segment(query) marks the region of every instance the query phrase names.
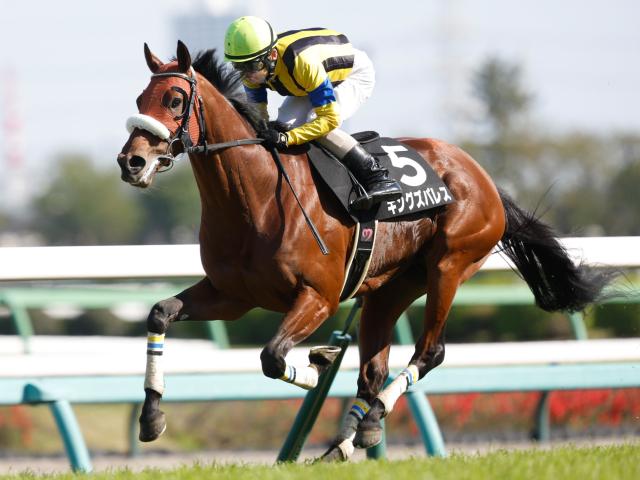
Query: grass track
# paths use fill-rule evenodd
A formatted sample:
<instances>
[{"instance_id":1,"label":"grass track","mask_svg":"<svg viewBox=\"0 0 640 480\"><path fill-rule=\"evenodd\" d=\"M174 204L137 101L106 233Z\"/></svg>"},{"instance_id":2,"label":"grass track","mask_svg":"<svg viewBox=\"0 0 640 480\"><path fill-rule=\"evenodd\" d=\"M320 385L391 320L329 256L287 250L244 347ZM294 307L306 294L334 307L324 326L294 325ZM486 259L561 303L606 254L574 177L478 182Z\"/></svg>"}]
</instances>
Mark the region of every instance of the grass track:
<instances>
[{"instance_id":1,"label":"grass track","mask_svg":"<svg viewBox=\"0 0 640 480\"><path fill-rule=\"evenodd\" d=\"M396 461L370 461L340 464L292 464L273 466L233 465L193 465L165 471L151 469L138 472L119 470L87 475L62 474L41 476L28 473L0 476L0 479L34 479L77 480L84 479L147 480L178 479L282 480L295 479L316 480L359 479L363 480L390 479L476 480L483 479L546 479L561 480L640 479L640 442L623 445L596 447L560 447L548 450L498 451L483 455L453 455L446 459L430 458Z\"/></svg>"}]
</instances>

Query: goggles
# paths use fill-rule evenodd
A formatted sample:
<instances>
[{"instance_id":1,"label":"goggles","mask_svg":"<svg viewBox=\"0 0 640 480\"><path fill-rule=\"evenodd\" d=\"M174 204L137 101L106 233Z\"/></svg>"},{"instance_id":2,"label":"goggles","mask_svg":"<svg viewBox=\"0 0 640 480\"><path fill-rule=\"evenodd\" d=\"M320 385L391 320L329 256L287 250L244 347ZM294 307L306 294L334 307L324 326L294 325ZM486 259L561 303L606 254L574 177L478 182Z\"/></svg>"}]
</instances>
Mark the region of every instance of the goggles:
<instances>
[{"instance_id":1,"label":"goggles","mask_svg":"<svg viewBox=\"0 0 640 480\"><path fill-rule=\"evenodd\" d=\"M233 67L238 71L242 73L249 73L256 72L262 70L267 67L266 57L260 57L258 58L244 62L232 62Z\"/></svg>"}]
</instances>

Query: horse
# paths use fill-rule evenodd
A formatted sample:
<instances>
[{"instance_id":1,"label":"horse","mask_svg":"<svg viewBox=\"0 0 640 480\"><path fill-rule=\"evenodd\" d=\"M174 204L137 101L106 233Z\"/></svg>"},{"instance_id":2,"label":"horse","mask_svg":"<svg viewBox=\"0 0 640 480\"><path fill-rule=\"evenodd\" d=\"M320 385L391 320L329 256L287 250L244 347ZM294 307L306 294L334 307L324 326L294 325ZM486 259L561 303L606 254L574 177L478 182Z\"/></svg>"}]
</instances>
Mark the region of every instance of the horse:
<instances>
[{"instance_id":1,"label":"horse","mask_svg":"<svg viewBox=\"0 0 640 480\"><path fill-rule=\"evenodd\" d=\"M206 276L191 287L152 306L146 323L149 334L144 402L140 419L140 441L153 441L165 431L166 419L159 406L164 390L161 359L164 336L170 324L176 321L220 319L234 320L256 307L284 313L280 326L259 355L264 375L310 389L337 354L330 347L311 349L309 367L287 365L286 354L338 310L349 252L354 243L355 223L324 184L316 180L303 147L293 147L281 152L282 164L286 167L300 202L317 227L330 253L323 256L311 235L290 189L283 187L283 176L269 151L255 141L257 118L241 92L240 75L216 59L214 50L203 51L192 61L188 48L178 40L176 59L165 64L144 45L145 60L152 74L150 82L137 101L139 112L127 121L130 135L117 158L123 181L144 189L179 155L187 151L201 199L200 254ZM355 401L342 429L324 458L346 460L355 447L368 448L381 441L381 421L406 389L444 361L444 327L458 287L477 272L498 244L533 291L538 306L547 311L565 310L578 311L598 300L609 280L606 275L581 263L574 264L551 228L530 212L522 209L504 192L498 189L483 168L464 150L440 140L425 138L400 138L402 142L416 149L438 174L456 199L453 203L430 210L423 216L380 222L373 255L366 277L356 293L363 303L358 333L360 364ZM422 330L406 368L384 389L389 373L388 360L394 324L407 307L422 295L427 294Z\"/></svg>"}]
</instances>

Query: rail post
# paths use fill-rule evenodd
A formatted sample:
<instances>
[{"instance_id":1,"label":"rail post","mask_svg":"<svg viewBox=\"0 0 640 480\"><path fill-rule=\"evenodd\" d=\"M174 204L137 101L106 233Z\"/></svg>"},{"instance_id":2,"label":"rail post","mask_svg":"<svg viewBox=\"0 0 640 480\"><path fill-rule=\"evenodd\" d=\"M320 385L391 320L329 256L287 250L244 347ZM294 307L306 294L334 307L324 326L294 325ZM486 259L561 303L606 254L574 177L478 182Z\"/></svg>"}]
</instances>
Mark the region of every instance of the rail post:
<instances>
[{"instance_id":1,"label":"rail post","mask_svg":"<svg viewBox=\"0 0 640 480\"><path fill-rule=\"evenodd\" d=\"M60 398L51 392L44 389L39 385L31 382L24 387L24 402L30 404L40 404L44 403L48 405L52 413L59 431L73 471L76 472L89 473L93 469L86 444L75 415L69 401Z\"/></svg>"}]
</instances>

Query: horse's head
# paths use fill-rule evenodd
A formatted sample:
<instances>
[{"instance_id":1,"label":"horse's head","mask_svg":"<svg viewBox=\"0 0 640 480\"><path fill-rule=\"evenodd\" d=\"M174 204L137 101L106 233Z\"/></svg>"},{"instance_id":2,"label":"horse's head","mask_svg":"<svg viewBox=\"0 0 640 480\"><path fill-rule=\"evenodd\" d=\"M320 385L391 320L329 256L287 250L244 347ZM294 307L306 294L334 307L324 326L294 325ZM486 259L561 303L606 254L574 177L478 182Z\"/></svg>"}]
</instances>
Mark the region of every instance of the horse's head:
<instances>
[{"instance_id":1,"label":"horse's head","mask_svg":"<svg viewBox=\"0 0 640 480\"><path fill-rule=\"evenodd\" d=\"M177 60L166 64L153 54L145 42L144 51L146 62L152 73L150 82L137 100L137 104L139 113L129 117L126 123L130 136L117 158L122 173L121 179L132 185L145 188L151 184L157 172L164 167L168 167L177 156L193 145L197 145L204 134L204 129L201 117L202 107L198 99L196 74L191 65L191 56L185 44L178 40L177 53Z\"/></svg>"}]
</instances>

